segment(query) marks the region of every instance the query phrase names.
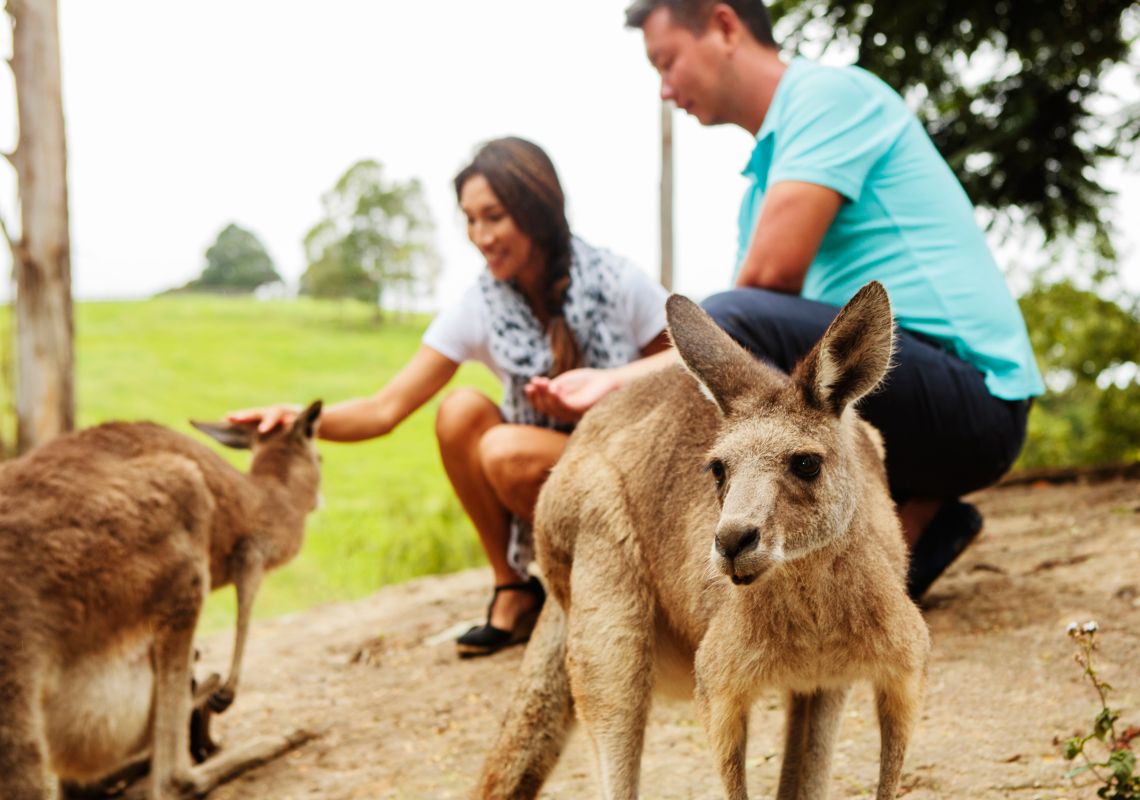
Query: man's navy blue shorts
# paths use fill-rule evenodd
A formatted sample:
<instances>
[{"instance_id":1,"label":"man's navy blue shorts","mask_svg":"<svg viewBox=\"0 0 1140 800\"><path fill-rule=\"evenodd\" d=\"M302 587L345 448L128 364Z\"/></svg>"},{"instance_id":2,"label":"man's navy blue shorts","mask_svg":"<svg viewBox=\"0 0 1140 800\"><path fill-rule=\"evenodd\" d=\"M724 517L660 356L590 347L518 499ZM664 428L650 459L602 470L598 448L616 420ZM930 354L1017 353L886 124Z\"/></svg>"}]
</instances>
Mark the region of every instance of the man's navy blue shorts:
<instances>
[{"instance_id":1,"label":"man's navy blue shorts","mask_svg":"<svg viewBox=\"0 0 1140 800\"><path fill-rule=\"evenodd\" d=\"M885 440L890 488L896 503L912 497L951 499L992 484L1009 469L1024 443L1029 401L997 399L987 391L983 374L927 337L899 328L893 367L880 388L859 402L860 414L879 429ZM741 288L713 295L702 306L723 329L753 354L787 373L812 348L837 313L838 307L794 296L755 288Z\"/></svg>"}]
</instances>

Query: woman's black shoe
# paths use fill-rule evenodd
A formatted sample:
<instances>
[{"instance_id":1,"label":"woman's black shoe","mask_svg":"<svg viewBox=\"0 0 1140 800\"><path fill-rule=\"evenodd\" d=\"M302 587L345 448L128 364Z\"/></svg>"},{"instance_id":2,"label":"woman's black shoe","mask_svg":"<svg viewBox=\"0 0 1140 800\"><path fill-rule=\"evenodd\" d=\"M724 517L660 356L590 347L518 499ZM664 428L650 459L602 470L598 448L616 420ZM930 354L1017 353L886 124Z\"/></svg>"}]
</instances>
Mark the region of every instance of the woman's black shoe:
<instances>
[{"instance_id":1,"label":"woman's black shoe","mask_svg":"<svg viewBox=\"0 0 1140 800\"><path fill-rule=\"evenodd\" d=\"M908 595L916 602L923 596L930 586L970 544L982 528L983 517L974 505L955 500L945 502L922 533L912 550L907 583Z\"/></svg>"},{"instance_id":2,"label":"woman's black shoe","mask_svg":"<svg viewBox=\"0 0 1140 800\"><path fill-rule=\"evenodd\" d=\"M492 654L506 647L525 642L529 639L545 599L545 591L537 578L531 577L528 581L495 586L493 597L487 611L487 621L484 625L473 627L457 639L457 648L460 658L466 658ZM519 615L512 630L499 629L490 623L491 614L499 593L505 591L521 591L532 595L536 600L535 606Z\"/></svg>"}]
</instances>

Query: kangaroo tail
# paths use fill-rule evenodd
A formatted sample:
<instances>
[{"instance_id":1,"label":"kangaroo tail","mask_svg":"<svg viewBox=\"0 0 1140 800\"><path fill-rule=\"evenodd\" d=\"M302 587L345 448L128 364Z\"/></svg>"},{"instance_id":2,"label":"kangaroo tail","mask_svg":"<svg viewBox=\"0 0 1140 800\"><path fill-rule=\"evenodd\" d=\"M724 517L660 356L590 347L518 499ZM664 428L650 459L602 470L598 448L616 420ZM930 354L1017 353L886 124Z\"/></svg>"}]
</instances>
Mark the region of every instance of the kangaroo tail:
<instances>
[{"instance_id":1,"label":"kangaroo tail","mask_svg":"<svg viewBox=\"0 0 1140 800\"><path fill-rule=\"evenodd\" d=\"M574 713L566 662L566 615L555 598L549 598L541 613L525 653L514 695L511 699L496 741L484 764L478 788L474 796L483 800L528 800L536 797L547 776L556 763L573 722Z\"/></svg>"}]
</instances>

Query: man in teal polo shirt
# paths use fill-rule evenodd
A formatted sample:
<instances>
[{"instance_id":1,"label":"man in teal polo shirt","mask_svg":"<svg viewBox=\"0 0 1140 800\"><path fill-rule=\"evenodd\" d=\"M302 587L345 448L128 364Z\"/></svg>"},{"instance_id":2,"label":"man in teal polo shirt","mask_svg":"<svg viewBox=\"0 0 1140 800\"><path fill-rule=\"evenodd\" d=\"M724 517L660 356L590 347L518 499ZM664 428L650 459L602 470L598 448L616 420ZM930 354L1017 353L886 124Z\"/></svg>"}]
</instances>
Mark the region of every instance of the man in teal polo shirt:
<instances>
[{"instance_id":1,"label":"man in teal polo shirt","mask_svg":"<svg viewBox=\"0 0 1140 800\"><path fill-rule=\"evenodd\" d=\"M1023 445L1030 399L1044 391L1022 319L974 219L972 205L945 162L897 93L862 69L822 67L801 59L782 62L761 0L638 0L627 9L627 25L642 29L649 59L661 76L661 95L706 125L736 124L758 138L745 172L750 184L740 211L740 243L735 289L708 298L703 305L718 323L754 354L787 371L814 345L839 308L870 280L880 280L888 289L899 326L895 364L883 388L863 401L859 411L882 432L886 445L888 478L912 555L908 589L916 600L980 531L982 520L976 509L958 498L995 482L1011 465ZM580 414L604 394L676 357L670 351L608 371L572 370L552 380L537 378L527 390L532 403L551 416Z\"/></svg>"},{"instance_id":2,"label":"man in teal polo shirt","mask_svg":"<svg viewBox=\"0 0 1140 800\"><path fill-rule=\"evenodd\" d=\"M709 298L704 306L719 324L752 352L787 371L814 344L839 307L872 278L887 286L900 330L896 363L884 389L866 400L860 410L885 435L890 483L912 552L911 593L917 599L979 531L982 517L958 497L996 481L1011 465L1023 443L1029 399L1044 391L1023 321L975 221L971 202L915 117L895 91L859 67L831 68L798 58L782 62L761 0L639 0L627 9L627 25L642 29L649 59L661 76L661 95L706 125L736 124L758 138L745 172L750 184L740 210L740 240L735 289Z\"/></svg>"},{"instance_id":3,"label":"man in teal polo shirt","mask_svg":"<svg viewBox=\"0 0 1140 800\"><path fill-rule=\"evenodd\" d=\"M799 286L799 296L841 306L872 276L888 288L900 327L926 335L983 372L990 393L1006 399L1020 399L1040 393L1042 388L1021 317L975 221L970 201L918 122L895 92L878 79L857 67L836 69L795 58L781 76L757 137L757 143L744 173L751 183L740 208L737 286L764 286L765 254L751 249L767 190L785 182L803 182L822 189L838 207Z\"/></svg>"}]
</instances>

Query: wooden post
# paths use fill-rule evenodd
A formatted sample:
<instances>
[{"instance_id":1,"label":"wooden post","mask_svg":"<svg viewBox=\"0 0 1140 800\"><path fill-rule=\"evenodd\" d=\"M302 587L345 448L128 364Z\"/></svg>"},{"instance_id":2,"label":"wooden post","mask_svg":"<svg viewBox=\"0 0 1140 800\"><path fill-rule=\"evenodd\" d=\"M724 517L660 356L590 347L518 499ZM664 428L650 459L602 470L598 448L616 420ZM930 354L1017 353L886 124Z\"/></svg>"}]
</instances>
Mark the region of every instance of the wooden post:
<instances>
[{"instance_id":1,"label":"wooden post","mask_svg":"<svg viewBox=\"0 0 1140 800\"><path fill-rule=\"evenodd\" d=\"M665 289L672 291L673 287L674 255L673 214L673 102L662 100L661 105L661 173L660 196L660 282Z\"/></svg>"},{"instance_id":2,"label":"wooden post","mask_svg":"<svg viewBox=\"0 0 1140 800\"><path fill-rule=\"evenodd\" d=\"M16 170L22 226L18 239L3 227L12 251L16 290L15 301L17 450L22 452L74 427L73 350L73 314L71 289L65 134L62 103L57 1L53 0L8 0L7 7L13 23L12 71L15 79L20 137L15 152L8 156Z\"/></svg>"}]
</instances>

